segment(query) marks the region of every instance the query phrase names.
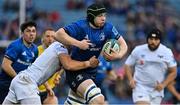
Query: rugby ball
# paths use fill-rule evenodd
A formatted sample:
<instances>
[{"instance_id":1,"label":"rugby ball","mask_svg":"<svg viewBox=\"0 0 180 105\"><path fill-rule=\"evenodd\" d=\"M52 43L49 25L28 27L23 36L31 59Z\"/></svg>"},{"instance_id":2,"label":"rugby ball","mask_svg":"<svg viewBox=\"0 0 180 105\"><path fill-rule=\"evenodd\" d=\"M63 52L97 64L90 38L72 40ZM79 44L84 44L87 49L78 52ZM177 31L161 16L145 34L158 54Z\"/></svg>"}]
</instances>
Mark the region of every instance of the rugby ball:
<instances>
[{"instance_id":1,"label":"rugby ball","mask_svg":"<svg viewBox=\"0 0 180 105\"><path fill-rule=\"evenodd\" d=\"M108 54L111 54L112 51L110 49L112 48L114 51L119 52L120 50L120 46L117 40L115 39L111 39L107 41L104 45L102 51Z\"/></svg>"}]
</instances>

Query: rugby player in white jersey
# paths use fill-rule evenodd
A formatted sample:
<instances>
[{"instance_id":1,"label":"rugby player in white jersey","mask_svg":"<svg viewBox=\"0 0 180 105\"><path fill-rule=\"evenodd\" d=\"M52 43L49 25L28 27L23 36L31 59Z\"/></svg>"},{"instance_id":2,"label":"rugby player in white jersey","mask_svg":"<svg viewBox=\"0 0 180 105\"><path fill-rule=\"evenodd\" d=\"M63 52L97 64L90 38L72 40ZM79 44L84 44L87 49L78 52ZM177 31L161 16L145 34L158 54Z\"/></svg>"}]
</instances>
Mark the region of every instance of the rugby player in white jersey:
<instances>
[{"instance_id":1,"label":"rugby player in white jersey","mask_svg":"<svg viewBox=\"0 0 180 105\"><path fill-rule=\"evenodd\" d=\"M53 74L57 72L57 70L60 70L61 64L65 69L69 70L74 71L90 67L95 67L97 66L99 62L95 57L91 57L89 60L85 61L76 61L71 59L66 48L60 43L58 42L54 42L35 60L35 62L24 71L19 73L12 81L9 90L9 92L4 101L3 104L37 104L41 104L41 102L40 98L38 94L38 86L42 84L50 78Z\"/></svg>"},{"instance_id":2,"label":"rugby player in white jersey","mask_svg":"<svg viewBox=\"0 0 180 105\"><path fill-rule=\"evenodd\" d=\"M169 83L175 79L176 75L176 67L177 65L175 59L174 59L172 51L168 48L165 45L161 44L161 31L155 28L148 33L147 40L147 44L140 45L136 47L135 48L132 52L127 59L125 63L125 69L126 75L128 78L130 85L133 90L133 95L132 93L133 101L136 105L137 105L141 104L146 105L160 104L162 99L164 95L164 89ZM135 69L133 74L133 68Z\"/></svg>"}]
</instances>

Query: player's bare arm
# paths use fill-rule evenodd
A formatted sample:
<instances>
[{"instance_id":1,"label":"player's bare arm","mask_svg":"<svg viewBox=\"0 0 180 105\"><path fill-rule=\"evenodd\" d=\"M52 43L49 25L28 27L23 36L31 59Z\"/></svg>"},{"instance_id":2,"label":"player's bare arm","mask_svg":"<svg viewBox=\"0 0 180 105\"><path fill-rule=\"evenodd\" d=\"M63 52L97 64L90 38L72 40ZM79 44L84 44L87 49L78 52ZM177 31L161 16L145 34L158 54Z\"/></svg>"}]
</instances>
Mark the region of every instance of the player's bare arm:
<instances>
[{"instance_id":1,"label":"player's bare arm","mask_svg":"<svg viewBox=\"0 0 180 105\"><path fill-rule=\"evenodd\" d=\"M90 67L94 68L94 67L98 66L99 62L97 58L95 56L91 57L88 61L81 61L83 62L80 61L72 60L70 56L67 54L60 54L59 58L61 63L64 68L68 70L75 71L83 69Z\"/></svg>"},{"instance_id":2,"label":"player's bare arm","mask_svg":"<svg viewBox=\"0 0 180 105\"><path fill-rule=\"evenodd\" d=\"M134 81L132 74L133 76L132 69L129 65L124 64L126 65L124 65L125 73L129 81L129 84L131 88L135 88L135 82L136 84L135 79Z\"/></svg>"},{"instance_id":3,"label":"player's bare arm","mask_svg":"<svg viewBox=\"0 0 180 105\"><path fill-rule=\"evenodd\" d=\"M12 63L13 62L9 59L5 57L4 56L2 63L2 67L5 72L11 77L14 78L17 74L14 69L13 69L11 65Z\"/></svg>"},{"instance_id":4,"label":"player's bare arm","mask_svg":"<svg viewBox=\"0 0 180 105\"><path fill-rule=\"evenodd\" d=\"M177 83L174 81L172 82L170 82L167 87L168 90L179 100L180 100L180 94L176 89L174 85Z\"/></svg>"},{"instance_id":5,"label":"player's bare arm","mask_svg":"<svg viewBox=\"0 0 180 105\"><path fill-rule=\"evenodd\" d=\"M60 83L61 77L63 75L64 71L64 69L59 70L61 71L56 72L55 76L56 74L56 76L54 80L54 84L57 85Z\"/></svg>"},{"instance_id":6,"label":"player's bare arm","mask_svg":"<svg viewBox=\"0 0 180 105\"><path fill-rule=\"evenodd\" d=\"M176 73L176 67L171 67L170 69L169 67L169 72L166 79L161 83L157 83L157 84L155 88L156 90L160 91L166 87L167 85L175 79L177 74Z\"/></svg>"},{"instance_id":7,"label":"player's bare arm","mask_svg":"<svg viewBox=\"0 0 180 105\"><path fill-rule=\"evenodd\" d=\"M81 41L79 41L71 37L67 34L63 28L61 28L56 32L55 37L55 39L60 42L66 45L72 45L84 50L88 49L91 44L92 46L92 43L90 43L90 40L87 40L85 39Z\"/></svg>"},{"instance_id":8,"label":"player's bare arm","mask_svg":"<svg viewBox=\"0 0 180 105\"><path fill-rule=\"evenodd\" d=\"M47 91L50 96L54 96L55 94L51 87L50 86L48 82L45 82L44 85Z\"/></svg>"}]
</instances>

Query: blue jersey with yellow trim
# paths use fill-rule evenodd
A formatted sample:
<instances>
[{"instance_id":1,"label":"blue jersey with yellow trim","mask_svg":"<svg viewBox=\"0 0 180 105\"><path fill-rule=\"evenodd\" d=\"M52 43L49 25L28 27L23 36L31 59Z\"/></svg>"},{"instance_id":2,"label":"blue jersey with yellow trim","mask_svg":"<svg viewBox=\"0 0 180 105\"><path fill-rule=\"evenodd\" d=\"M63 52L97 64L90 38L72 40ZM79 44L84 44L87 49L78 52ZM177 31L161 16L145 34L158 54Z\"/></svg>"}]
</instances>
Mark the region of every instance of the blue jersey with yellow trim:
<instances>
[{"instance_id":1,"label":"blue jersey with yellow trim","mask_svg":"<svg viewBox=\"0 0 180 105\"><path fill-rule=\"evenodd\" d=\"M36 45L34 44L33 43L30 47L26 47L23 42L23 40L24 39L20 38L16 40L11 43L7 48L5 53L5 57L11 60L12 62L12 67L16 72L17 73L18 73L23 70L24 70L30 65L34 62L38 55L38 50ZM12 78L10 77L2 70L0 74L0 83L5 82L11 82Z\"/></svg>"},{"instance_id":2,"label":"blue jersey with yellow trim","mask_svg":"<svg viewBox=\"0 0 180 105\"><path fill-rule=\"evenodd\" d=\"M84 39L88 39L94 45L91 45L89 49L85 50L82 50L76 47L72 47L72 53L71 55L72 59L80 61L84 61L89 59L93 56L96 55L94 56L98 57L101 51L103 46L108 39L119 39L120 35L116 29L112 24L106 22L102 28L96 29L92 28L89 24L89 23L85 18L84 20L80 20L69 25L64 27L64 30L72 37L80 41ZM91 71L88 69L84 69L88 72L92 72L92 69Z\"/></svg>"}]
</instances>

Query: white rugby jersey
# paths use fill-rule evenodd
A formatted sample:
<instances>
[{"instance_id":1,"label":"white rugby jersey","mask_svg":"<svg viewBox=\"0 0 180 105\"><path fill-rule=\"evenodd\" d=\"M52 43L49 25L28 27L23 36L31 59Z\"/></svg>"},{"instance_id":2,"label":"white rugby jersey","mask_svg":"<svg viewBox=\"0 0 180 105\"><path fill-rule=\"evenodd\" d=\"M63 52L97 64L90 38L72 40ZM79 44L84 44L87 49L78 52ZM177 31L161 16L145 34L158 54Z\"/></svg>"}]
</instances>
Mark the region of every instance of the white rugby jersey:
<instances>
[{"instance_id":1,"label":"white rugby jersey","mask_svg":"<svg viewBox=\"0 0 180 105\"><path fill-rule=\"evenodd\" d=\"M143 84L148 86L153 87L157 84L157 82L161 83L164 80L166 72L167 72L168 68L173 67L177 65L172 52L170 49L165 46L161 44L159 45L158 49L154 51L150 51L147 44L145 44L143 45L137 46L132 52L126 61L125 64L135 67L134 78L138 83Z\"/></svg>"},{"instance_id":2,"label":"white rugby jersey","mask_svg":"<svg viewBox=\"0 0 180 105\"><path fill-rule=\"evenodd\" d=\"M59 53L60 54L64 53L68 54L68 52L66 48L60 43L59 42L55 42L53 43L38 57L32 65L28 67L29 68L21 73L24 73L28 75L39 85L40 85L50 78L55 72L60 69Z\"/></svg>"}]
</instances>

